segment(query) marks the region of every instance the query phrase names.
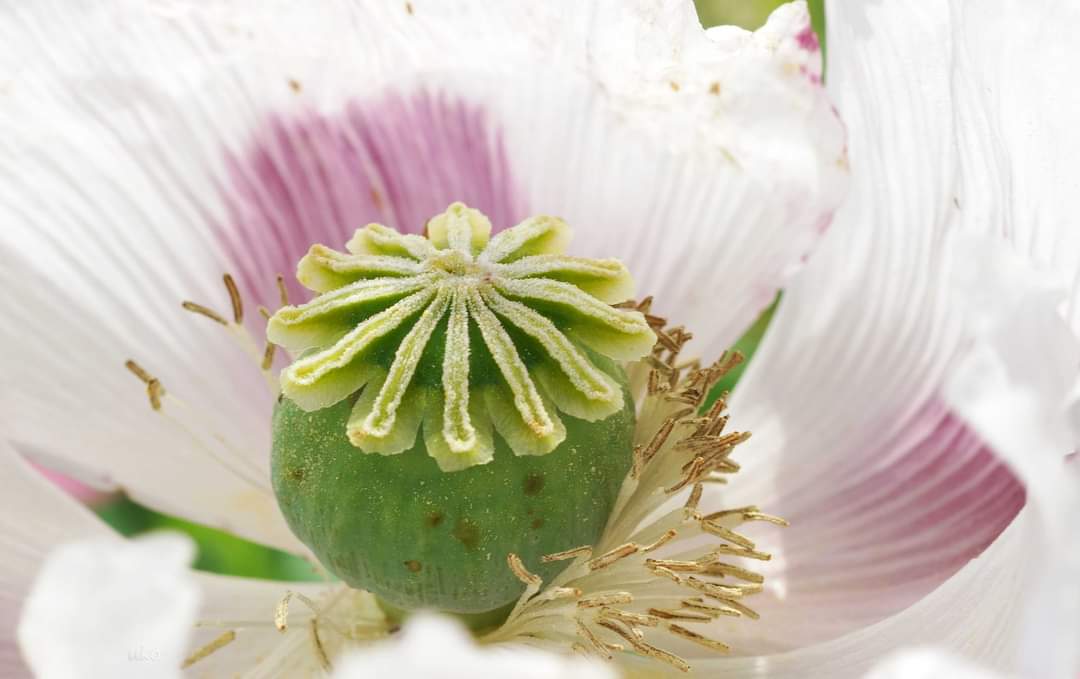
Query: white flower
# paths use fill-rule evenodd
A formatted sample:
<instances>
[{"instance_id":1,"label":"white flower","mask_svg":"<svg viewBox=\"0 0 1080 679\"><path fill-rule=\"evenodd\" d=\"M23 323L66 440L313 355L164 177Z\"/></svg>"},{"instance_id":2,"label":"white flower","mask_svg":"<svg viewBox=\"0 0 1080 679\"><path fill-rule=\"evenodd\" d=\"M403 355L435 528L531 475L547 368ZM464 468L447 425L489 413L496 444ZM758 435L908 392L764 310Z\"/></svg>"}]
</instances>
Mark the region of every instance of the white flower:
<instances>
[{"instance_id":1,"label":"white flower","mask_svg":"<svg viewBox=\"0 0 1080 679\"><path fill-rule=\"evenodd\" d=\"M1077 294L1068 165L1078 137L1066 123L1080 110L1065 75L1077 64L1069 8L1005 3L993 13L974 3L837 3L829 8L829 92L848 128L850 154L824 92L804 5L783 6L761 31L700 30L689 2L653 0L584 3L356 2L323 7L127 2L77 10L57 1L0 10L0 203L1 309L0 402L7 487L0 500L0 535L12 553L0 567L0 668L9 675L26 671L13 645L16 615L37 569L55 545L105 529L26 470L17 453L123 489L144 504L305 555L280 518L267 482L270 394L225 338L178 309L178 299L220 300L219 273L232 271L248 299L276 308L275 274L289 270L312 242L340 242L367 220L413 229L457 199L480 208L500 227L536 210L560 214L576 229L579 254L621 257L660 310L696 333L690 350L713 359L784 288L780 309L732 404L733 424L755 436L739 449L736 482L701 499L701 507L759 505L792 521L791 529L754 531L757 549L771 553L756 622L733 618L713 628L737 653L718 660L692 644L678 649L702 674L857 677L900 644L939 644L998 669L1066 676L1076 665L1060 642L1076 629L1076 555L1061 544L1076 479L1064 461L1066 389L1076 378L1069 333L1044 353L1057 310L1042 289L1004 285L1008 304L981 306L971 293L1007 274L988 255L973 275L962 274L967 231L1047 266ZM337 656L318 631L379 620L370 598L327 585L298 585L285 609L279 584L192 573L203 590L190 673L300 676L324 670ZM99 625L66 628L102 637L99 644L22 633L26 658L38 672L50 644L107 649L142 608L81 610ZM132 356L147 366L153 413L121 364ZM249 306L244 322L222 319L235 337L261 325ZM789 278L831 220L831 227L805 269ZM851 196L836 215L850 156ZM187 619L180 605L157 610L167 621ZM633 669L663 669L620 655Z\"/></svg>"}]
</instances>

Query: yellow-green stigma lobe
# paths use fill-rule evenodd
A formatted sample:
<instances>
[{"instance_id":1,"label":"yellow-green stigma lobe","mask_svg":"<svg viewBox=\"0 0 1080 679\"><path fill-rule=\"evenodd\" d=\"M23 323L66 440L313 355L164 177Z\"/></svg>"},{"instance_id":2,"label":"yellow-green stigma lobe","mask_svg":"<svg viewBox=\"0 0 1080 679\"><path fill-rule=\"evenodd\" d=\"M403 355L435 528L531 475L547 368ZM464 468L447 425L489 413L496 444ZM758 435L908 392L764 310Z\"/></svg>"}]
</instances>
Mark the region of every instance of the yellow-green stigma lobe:
<instances>
[{"instance_id":1,"label":"yellow-green stigma lobe","mask_svg":"<svg viewBox=\"0 0 1080 679\"><path fill-rule=\"evenodd\" d=\"M283 394L307 412L329 407L361 390L347 423L348 440L363 452L390 455L411 449L422 427L425 447L444 472L491 462L494 452L493 429L503 437L516 455L544 455L557 447L567 434L558 412L589 421L603 420L624 407L622 387L589 358L589 350L617 361L631 361L650 353L657 338L640 312L610 306L633 296L633 283L625 267L617 260L570 257L563 254L571 232L560 218L536 216L491 237L491 222L480 212L457 202L428 222L426 239L373 223L357 231L344 253L316 244L298 264L298 281L320 295L305 305L283 307L269 320L269 340L301 356L280 374Z\"/></svg>"}]
</instances>

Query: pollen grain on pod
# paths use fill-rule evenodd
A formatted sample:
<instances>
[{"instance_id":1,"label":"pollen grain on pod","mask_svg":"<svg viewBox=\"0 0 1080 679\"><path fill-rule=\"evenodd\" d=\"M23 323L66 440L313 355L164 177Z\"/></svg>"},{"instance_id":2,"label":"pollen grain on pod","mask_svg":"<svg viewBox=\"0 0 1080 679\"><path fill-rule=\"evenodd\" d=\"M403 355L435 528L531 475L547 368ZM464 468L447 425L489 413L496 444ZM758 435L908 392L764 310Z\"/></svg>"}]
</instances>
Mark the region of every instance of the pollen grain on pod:
<instances>
[{"instance_id":1,"label":"pollen grain on pod","mask_svg":"<svg viewBox=\"0 0 1080 679\"><path fill-rule=\"evenodd\" d=\"M493 427L517 455L544 455L557 448L567 435L560 413L591 422L602 420L622 409L626 395L601 360L628 361L647 355L656 343L654 325L641 311L617 305L633 295L633 283L625 267L616 260L572 257L563 254L571 232L558 217L534 216L493 236L491 223L481 212L456 202L428 221L424 236L402 234L376 223L358 230L342 252L314 244L298 264L297 280L319 295L299 306L284 306L271 317L267 329L269 341L302 356L280 374L282 393L304 411L322 410L359 393L346 426L349 442L364 452L391 455L411 449L422 427L428 452L445 472L491 462L494 452Z\"/></svg>"}]
</instances>

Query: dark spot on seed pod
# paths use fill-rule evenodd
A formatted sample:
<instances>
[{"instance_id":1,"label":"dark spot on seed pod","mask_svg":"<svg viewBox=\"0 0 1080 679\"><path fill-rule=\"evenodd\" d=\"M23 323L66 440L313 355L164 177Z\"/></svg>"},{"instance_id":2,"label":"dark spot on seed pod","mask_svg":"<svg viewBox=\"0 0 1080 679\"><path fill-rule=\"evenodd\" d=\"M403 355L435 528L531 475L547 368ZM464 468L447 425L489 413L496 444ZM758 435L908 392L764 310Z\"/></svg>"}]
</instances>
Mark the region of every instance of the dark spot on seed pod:
<instances>
[{"instance_id":1,"label":"dark spot on seed pod","mask_svg":"<svg viewBox=\"0 0 1080 679\"><path fill-rule=\"evenodd\" d=\"M466 518L462 518L457 523L451 534L454 538L460 541L466 549L471 550L478 548L480 538L480 530L478 525L472 521Z\"/></svg>"},{"instance_id":2,"label":"dark spot on seed pod","mask_svg":"<svg viewBox=\"0 0 1080 679\"><path fill-rule=\"evenodd\" d=\"M290 480L299 484L305 480L306 476L306 469L302 467L295 467L290 469L286 473L286 477Z\"/></svg>"},{"instance_id":3,"label":"dark spot on seed pod","mask_svg":"<svg viewBox=\"0 0 1080 679\"><path fill-rule=\"evenodd\" d=\"M535 518L531 523L532 529L536 530L542 527L545 521L541 518Z\"/></svg>"},{"instance_id":4,"label":"dark spot on seed pod","mask_svg":"<svg viewBox=\"0 0 1080 679\"><path fill-rule=\"evenodd\" d=\"M282 403L284 399L284 397L282 393L278 393L280 394L277 397L277 403Z\"/></svg>"},{"instance_id":5,"label":"dark spot on seed pod","mask_svg":"<svg viewBox=\"0 0 1080 679\"><path fill-rule=\"evenodd\" d=\"M430 511L425 517L425 525L430 528L434 528L440 525L444 519L444 515L438 511Z\"/></svg>"},{"instance_id":6,"label":"dark spot on seed pod","mask_svg":"<svg viewBox=\"0 0 1080 679\"><path fill-rule=\"evenodd\" d=\"M408 560L403 562L405 566L410 572L415 573L419 572L422 568L421 562L414 560Z\"/></svg>"},{"instance_id":7,"label":"dark spot on seed pod","mask_svg":"<svg viewBox=\"0 0 1080 679\"><path fill-rule=\"evenodd\" d=\"M533 496L538 494L543 488L546 480L542 474L534 472L525 477L523 485L526 496Z\"/></svg>"}]
</instances>

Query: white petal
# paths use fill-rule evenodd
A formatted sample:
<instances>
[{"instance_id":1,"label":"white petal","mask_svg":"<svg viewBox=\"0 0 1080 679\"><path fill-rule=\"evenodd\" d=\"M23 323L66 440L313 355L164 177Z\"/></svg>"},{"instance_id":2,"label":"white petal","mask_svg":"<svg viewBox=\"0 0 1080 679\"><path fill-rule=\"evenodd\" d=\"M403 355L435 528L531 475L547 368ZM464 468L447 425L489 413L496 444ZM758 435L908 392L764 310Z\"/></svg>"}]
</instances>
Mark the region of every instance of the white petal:
<instances>
[{"instance_id":1,"label":"white petal","mask_svg":"<svg viewBox=\"0 0 1080 679\"><path fill-rule=\"evenodd\" d=\"M1080 231L1076 227L1076 216L1080 210L1080 181L1073 169L1080 146L1080 135L1076 130L1076 117L1080 109L1080 91L1060 85L1073 77L1080 55L1074 29L1080 22L1080 8L1075 3L1005 0L989 11L974 2L951 1L955 66L951 79L961 173L956 191L958 215L966 229L1005 238L1017 252L1066 276L1072 285L1080 268Z\"/></svg>"},{"instance_id":2,"label":"white petal","mask_svg":"<svg viewBox=\"0 0 1080 679\"><path fill-rule=\"evenodd\" d=\"M953 679L1000 679L1000 675L979 668L957 657L928 647L897 652L884 660L866 675L866 679L937 679L941 677L949 677Z\"/></svg>"},{"instance_id":3,"label":"white petal","mask_svg":"<svg viewBox=\"0 0 1080 679\"><path fill-rule=\"evenodd\" d=\"M396 639L344 656L338 663L333 679L364 679L368 677L392 676L402 679L470 679L474 677L494 677L511 676L523 679L612 679L617 675L610 665L581 658L567 657L524 647L478 647L461 625L449 619L427 615L419 615L410 620Z\"/></svg>"},{"instance_id":4,"label":"white petal","mask_svg":"<svg viewBox=\"0 0 1080 679\"><path fill-rule=\"evenodd\" d=\"M4 492L0 494L0 552L5 556L0 562L0 675L20 676L28 673L15 643L15 627L22 604L34 578L48 553L61 543L94 535L108 536L112 532L85 508L46 480L13 451L5 441L0 440L0 464L5 474Z\"/></svg>"},{"instance_id":5,"label":"white petal","mask_svg":"<svg viewBox=\"0 0 1080 679\"><path fill-rule=\"evenodd\" d=\"M1074 642L1080 635L1080 545L1076 544L1073 518L1080 509L1080 472L1066 457L1078 449L1070 421L1076 400L1070 393L1080 365L1080 340L1069 328L1060 311L1067 290L1061 283L1031 270L1026 262L997 242L967 236L955 245L965 255L957 264L957 303L963 305L973 344L953 373L946 394L956 409L1016 471L1027 485L1030 508L1042 521L1034 538L1035 549L1046 557L1029 566L1033 583L1025 609L1015 616L1028 624L1022 630L1020 656L1014 664L1033 676L1073 677L1080 668L1080 655Z\"/></svg>"},{"instance_id":6,"label":"white petal","mask_svg":"<svg viewBox=\"0 0 1080 679\"><path fill-rule=\"evenodd\" d=\"M19 644L36 675L45 679L65 679L88 676L115 677L177 677L198 604L198 590L187 568L194 555L194 544L186 537L162 534L128 542L113 537L69 543L59 548L47 559L25 603L18 630Z\"/></svg>"},{"instance_id":7,"label":"white petal","mask_svg":"<svg viewBox=\"0 0 1080 679\"><path fill-rule=\"evenodd\" d=\"M364 221L377 220L414 231L453 200L465 199L504 227L533 212L563 213L578 227L580 252L624 255L640 272L642 282L704 337L727 343L771 299L786 272L798 262L834 205L843 173L835 164L843 146L840 128L791 41L806 8L797 5L761 34L738 33L715 45L706 39L687 1L574 4L571 9L523 1L511 3L352 2L308 8L127 2L78 8L50 0L0 12L0 38L6 46L0 145L0 251L5 259L3 315L3 408L12 416L11 438L47 462L123 487L145 504L293 551L302 551L277 513L266 482L270 399L255 372L214 324L179 310L184 298L227 310L219 273L232 270L248 300L247 324L261 334L254 303L276 306L275 273L289 273L312 241L339 245ZM193 417L166 403L165 414L187 420L195 438L146 410L139 383L121 369L133 357L199 413ZM711 289L720 282L727 295L718 311Z\"/></svg>"},{"instance_id":8,"label":"white petal","mask_svg":"<svg viewBox=\"0 0 1080 679\"><path fill-rule=\"evenodd\" d=\"M846 186L845 137L817 77L821 53L798 48L798 36L809 28L809 15L802 1L781 7L756 34L734 28L716 40L705 36L688 2L597 2L588 49L590 66L602 80L615 115L590 119L568 110L564 115L547 97L544 106L526 106L510 118L507 141L512 160L519 155L538 158L541 163L521 176L531 208L564 216L576 234L570 248L576 253L622 258L634 276L639 296L656 295L655 311L694 331L693 353L715 354L734 341L768 304L824 232ZM552 137L542 133L558 115L576 120L566 143L552 144Z\"/></svg>"}]
</instances>

